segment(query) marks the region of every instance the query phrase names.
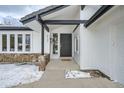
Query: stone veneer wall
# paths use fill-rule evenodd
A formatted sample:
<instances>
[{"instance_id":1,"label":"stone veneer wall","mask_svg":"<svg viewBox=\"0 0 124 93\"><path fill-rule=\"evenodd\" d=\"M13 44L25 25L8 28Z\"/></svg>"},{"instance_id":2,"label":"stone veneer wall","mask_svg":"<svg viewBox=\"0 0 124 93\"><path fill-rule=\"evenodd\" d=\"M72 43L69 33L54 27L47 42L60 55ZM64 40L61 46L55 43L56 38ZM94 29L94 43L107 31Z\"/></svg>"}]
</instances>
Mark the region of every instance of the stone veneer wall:
<instances>
[{"instance_id":1,"label":"stone veneer wall","mask_svg":"<svg viewBox=\"0 0 124 93\"><path fill-rule=\"evenodd\" d=\"M5 54L1 53L0 56L0 63L7 63L5 62L11 63L15 63L28 62L38 62L42 60L39 60L40 55L41 56L45 56L43 55L34 53L32 54L6 54L8 53ZM47 53L46 57L47 59L45 60L49 61L49 56Z\"/></svg>"}]
</instances>

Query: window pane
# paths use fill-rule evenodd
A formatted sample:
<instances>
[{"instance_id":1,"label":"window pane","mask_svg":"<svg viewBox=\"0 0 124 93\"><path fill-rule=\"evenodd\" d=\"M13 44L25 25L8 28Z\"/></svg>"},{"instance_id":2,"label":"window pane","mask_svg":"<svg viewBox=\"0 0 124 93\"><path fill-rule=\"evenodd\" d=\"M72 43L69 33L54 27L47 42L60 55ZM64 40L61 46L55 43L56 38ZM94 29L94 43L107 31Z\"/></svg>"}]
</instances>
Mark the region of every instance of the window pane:
<instances>
[{"instance_id":1,"label":"window pane","mask_svg":"<svg viewBox=\"0 0 124 93\"><path fill-rule=\"evenodd\" d=\"M55 33L53 35L53 54L58 54L58 35L59 34Z\"/></svg>"},{"instance_id":2,"label":"window pane","mask_svg":"<svg viewBox=\"0 0 124 93\"><path fill-rule=\"evenodd\" d=\"M74 44L75 46L74 45L75 53L77 51L76 48L76 36L74 39Z\"/></svg>"},{"instance_id":3,"label":"window pane","mask_svg":"<svg viewBox=\"0 0 124 93\"><path fill-rule=\"evenodd\" d=\"M8 35L4 34L2 36L2 51L7 51L7 36Z\"/></svg>"},{"instance_id":4,"label":"window pane","mask_svg":"<svg viewBox=\"0 0 124 93\"><path fill-rule=\"evenodd\" d=\"M30 51L30 34L26 34L25 43L26 41L26 49L25 47L26 51Z\"/></svg>"},{"instance_id":5,"label":"window pane","mask_svg":"<svg viewBox=\"0 0 124 93\"><path fill-rule=\"evenodd\" d=\"M15 49L15 45L14 47L15 43L15 38L14 34L11 34L10 37L10 51L14 51Z\"/></svg>"},{"instance_id":6,"label":"window pane","mask_svg":"<svg viewBox=\"0 0 124 93\"><path fill-rule=\"evenodd\" d=\"M22 34L18 34L18 51L22 51Z\"/></svg>"},{"instance_id":7,"label":"window pane","mask_svg":"<svg viewBox=\"0 0 124 93\"><path fill-rule=\"evenodd\" d=\"M78 52L78 38L76 38L76 52Z\"/></svg>"}]
</instances>

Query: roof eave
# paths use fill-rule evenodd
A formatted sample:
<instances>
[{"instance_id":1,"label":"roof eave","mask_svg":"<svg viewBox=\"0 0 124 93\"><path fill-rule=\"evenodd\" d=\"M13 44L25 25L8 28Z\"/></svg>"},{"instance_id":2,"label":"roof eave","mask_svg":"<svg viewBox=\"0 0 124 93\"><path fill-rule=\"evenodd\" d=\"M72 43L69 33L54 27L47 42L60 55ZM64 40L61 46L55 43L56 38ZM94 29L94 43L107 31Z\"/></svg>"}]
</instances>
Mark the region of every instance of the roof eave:
<instances>
[{"instance_id":1,"label":"roof eave","mask_svg":"<svg viewBox=\"0 0 124 93\"><path fill-rule=\"evenodd\" d=\"M37 15L41 16L42 17L55 12L69 6L69 5L58 5L59 6L53 7L53 8L49 9L46 11L44 10L43 12L41 12L42 10L39 10L39 11L34 12L22 18L21 18L21 20L20 20L24 24L32 21L35 20ZM51 7L49 6L49 7ZM40 12L39 12L40 11ZM39 12L39 13L38 12Z\"/></svg>"},{"instance_id":2,"label":"roof eave","mask_svg":"<svg viewBox=\"0 0 124 93\"><path fill-rule=\"evenodd\" d=\"M103 5L91 18L87 21L85 22L84 27L86 27L86 28L92 24L93 23L104 14L111 9L114 5Z\"/></svg>"}]
</instances>

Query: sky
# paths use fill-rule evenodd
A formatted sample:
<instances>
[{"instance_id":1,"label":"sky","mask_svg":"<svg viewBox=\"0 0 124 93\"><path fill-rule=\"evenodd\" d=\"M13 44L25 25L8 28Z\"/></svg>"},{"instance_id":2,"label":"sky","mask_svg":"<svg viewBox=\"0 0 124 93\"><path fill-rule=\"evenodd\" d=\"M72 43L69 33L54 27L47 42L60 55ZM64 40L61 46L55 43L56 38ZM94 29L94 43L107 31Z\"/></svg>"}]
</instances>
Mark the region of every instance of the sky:
<instances>
[{"instance_id":1,"label":"sky","mask_svg":"<svg viewBox=\"0 0 124 93\"><path fill-rule=\"evenodd\" d=\"M20 19L22 17L23 17L28 14L43 8L48 6L42 5L0 5L0 15L1 17L12 16L13 18Z\"/></svg>"}]
</instances>

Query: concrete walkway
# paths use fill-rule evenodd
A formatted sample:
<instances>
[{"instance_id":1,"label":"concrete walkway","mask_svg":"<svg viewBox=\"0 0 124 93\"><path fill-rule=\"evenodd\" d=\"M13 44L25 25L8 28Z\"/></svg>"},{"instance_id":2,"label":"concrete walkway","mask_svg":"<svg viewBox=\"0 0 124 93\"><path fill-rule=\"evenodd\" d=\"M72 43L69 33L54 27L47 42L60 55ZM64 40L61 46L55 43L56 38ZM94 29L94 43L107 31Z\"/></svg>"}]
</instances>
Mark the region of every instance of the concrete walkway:
<instances>
[{"instance_id":1,"label":"concrete walkway","mask_svg":"<svg viewBox=\"0 0 124 93\"><path fill-rule=\"evenodd\" d=\"M116 83L115 83L105 78L95 78L79 79L66 79L64 78L64 74L65 70L72 69L79 69L79 67L75 62L71 61L66 61L56 60L52 60L47 66L46 70L42 78L38 81L32 83L16 86L19 88L41 88L39 87L44 88L92 88L90 87L95 88L112 88L116 87L114 88L124 87L124 86L120 85L122 84Z\"/></svg>"}]
</instances>

